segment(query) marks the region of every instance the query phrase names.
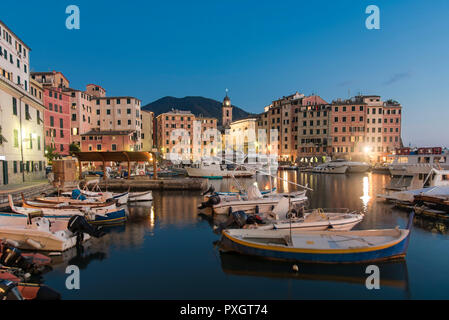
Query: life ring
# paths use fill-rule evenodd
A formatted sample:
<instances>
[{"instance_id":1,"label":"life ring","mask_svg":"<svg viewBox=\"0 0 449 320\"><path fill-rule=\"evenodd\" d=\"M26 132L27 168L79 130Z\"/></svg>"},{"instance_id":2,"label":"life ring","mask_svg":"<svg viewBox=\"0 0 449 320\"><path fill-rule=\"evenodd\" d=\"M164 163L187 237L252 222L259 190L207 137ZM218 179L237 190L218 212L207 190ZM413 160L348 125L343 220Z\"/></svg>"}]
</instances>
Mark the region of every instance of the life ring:
<instances>
[{"instance_id":1,"label":"life ring","mask_svg":"<svg viewBox=\"0 0 449 320\"><path fill-rule=\"evenodd\" d=\"M137 173L141 176L145 175L145 171L143 170L141 170Z\"/></svg>"}]
</instances>

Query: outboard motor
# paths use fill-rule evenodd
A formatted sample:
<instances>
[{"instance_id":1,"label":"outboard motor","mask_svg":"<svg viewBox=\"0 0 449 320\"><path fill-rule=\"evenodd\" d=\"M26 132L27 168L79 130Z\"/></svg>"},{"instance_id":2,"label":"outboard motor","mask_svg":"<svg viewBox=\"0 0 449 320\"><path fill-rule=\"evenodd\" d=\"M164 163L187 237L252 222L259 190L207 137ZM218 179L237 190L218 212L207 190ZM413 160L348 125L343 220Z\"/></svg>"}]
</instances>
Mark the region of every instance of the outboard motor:
<instances>
[{"instance_id":1,"label":"outboard motor","mask_svg":"<svg viewBox=\"0 0 449 320\"><path fill-rule=\"evenodd\" d=\"M4 281L0 281L0 300L24 300L23 297L19 291L17 287L17 284L11 281L7 280L2 280Z\"/></svg>"},{"instance_id":2,"label":"outboard motor","mask_svg":"<svg viewBox=\"0 0 449 320\"><path fill-rule=\"evenodd\" d=\"M26 272L37 273L35 272L39 271L37 267L31 263L25 258L22 255L20 250L14 247L7 245L3 245L2 253L0 259L0 264L9 267L19 268Z\"/></svg>"},{"instance_id":3,"label":"outboard motor","mask_svg":"<svg viewBox=\"0 0 449 320\"><path fill-rule=\"evenodd\" d=\"M81 245L81 244L84 239L84 233L86 233L94 237L99 238L105 235L105 234L100 228L90 225L87 221L85 217L79 215L75 215L70 218L70 219L68 223L68 230L75 234L77 237L77 246Z\"/></svg>"},{"instance_id":4,"label":"outboard motor","mask_svg":"<svg viewBox=\"0 0 449 320\"><path fill-rule=\"evenodd\" d=\"M246 224L248 219L248 215L243 211L237 211L232 213L233 221L237 224L239 228L241 228Z\"/></svg>"},{"instance_id":5,"label":"outboard motor","mask_svg":"<svg viewBox=\"0 0 449 320\"><path fill-rule=\"evenodd\" d=\"M201 195L204 196L208 194L213 194L215 191L215 189L213 185L209 185L211 186Z\"/></svg>"},{"instance_id":6,"label":"outboard motor","mask_svg":"<svg viewBox=\"0 0 449 320\"><path fill-rule=\"evenodd\" d=\"M199 209L203 209L208 207L212 207L214 205L220 204L221 200L219 195L212 195L214 196L209 197L208 201L204 202L203 201L199 207Z\"/></svg>"}]
</instances>

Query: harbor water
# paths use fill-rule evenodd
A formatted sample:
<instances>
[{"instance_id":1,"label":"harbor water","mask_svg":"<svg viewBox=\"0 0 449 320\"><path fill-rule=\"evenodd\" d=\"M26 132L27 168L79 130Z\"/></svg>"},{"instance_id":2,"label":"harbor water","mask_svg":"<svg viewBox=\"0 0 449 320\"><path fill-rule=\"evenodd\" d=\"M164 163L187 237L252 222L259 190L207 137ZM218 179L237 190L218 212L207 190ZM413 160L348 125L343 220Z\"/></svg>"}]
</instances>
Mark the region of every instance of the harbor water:
<instances>
[{"instance_id":1,"label":"harbor water","mask_svg":"<svg viewBox=\"0 0 449 320\"><path fill-rule=\"evenodd\" d=\"M73 249L53 258L53 270L42 276L42 281L61 293L63 299L393 299L448 299L449 241L448 224L415 216L408 253L405 261L390 263L376 263L380 271L380 289L368 290L365 284L367 278L366 265L333 265L299 264L297 272L292 269L293 263L268 261L239 255L219 252L216 243L220 236L214 232L211 226L212 222L210 215L200 215L197 206L203 201L200 192L161 192L153 191L154 202L128 206L129 217L126 224L106 229L107 234L103 238L93 239L86 244L82 252ZM381 174L324 175L291 171L279 171L278 176L299 184L307 185L315 191L308 193L310 208L348 208L362 211L366 217L355 229L406 227L408 213L376 199L376 195L382 193L390 178ZM77 265L80 270L80 290L70 290L66 289L66 269L67 265ZM266 176L258 176L252 179L238 179L242 184L248 185L257 181L260 189L269 189L270 183ZM209 181L217 191L229 191L234 187L231 179ZM273 182L280 192L297 190L297 186L276 178Z\"/></svg>"}]
</instances>

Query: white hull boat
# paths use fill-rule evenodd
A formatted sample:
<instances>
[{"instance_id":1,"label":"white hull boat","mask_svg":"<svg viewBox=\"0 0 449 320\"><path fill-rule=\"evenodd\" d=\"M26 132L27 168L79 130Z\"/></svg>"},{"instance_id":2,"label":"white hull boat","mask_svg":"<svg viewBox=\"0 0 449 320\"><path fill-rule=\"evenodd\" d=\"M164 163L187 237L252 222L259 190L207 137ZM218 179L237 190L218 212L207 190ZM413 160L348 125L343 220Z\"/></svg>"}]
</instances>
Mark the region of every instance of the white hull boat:
<instances>
[{"instance_id":1,"label":"white hull boat","mask_svg":"<svg viewBox=\"0 0 449 320\"><path fill-rule=\"evenodd\" d=\"M129 195L128 201L131 202L151 201L153 200L152 193L151 191L146 191L144 192L131 192Z\"/></svg>"},{"instance_id":2,"label":"white hull boat","mask_svg":"<svg viewBox=\"0 0 449 320\"><path fill-rule=\"evenodd\" d=\"M312 172L315 173L335 174L346 174L347 170L348 170L348 166L344 165L332 166L325 164L321 165L320 165L312 169Z\"/></svg>"},{"instance_id":3,"label":"white hull boat","mask_svg":"<svg viewBox=\"0 0 449 320\"><path fill-rule=\"evenodd\" d=\"M271 193L262 195L257 187L253 186L248 189L248 194L241 196L242 195L231 196L227 195L223 196L218 195L213 197L212 202L214 200L219 200L218 203L212 205L213 211L217 214L228 214L235 211L243 211L246 213L270 213L282 199L287 199L291 205L296 205L304 203L308 200L306 195L306 191L301 191L283 194L278 192L277 194Z\"/></svg>"},{"instance_id":4,"label":"white hull boat","mask_svg":"<svg viewBox=\"0 0 449 320\"><path fill-rule=\"evenodd\" d=\"M306 231L319 231L331 229L334 230L350 230L364 219L364 215L356 212L351 212L347 209L316 209L311 210L305 211L303 217L293 217L289 220L288 218L271 221L264 225L259 225L255 228L264 230L277 229L298 229Z\"/></svg>"},{"instance_id":5,"label":"white hull boat","mask_svg":"<svg viewBox=\"0 0 449 320\"><path fill-rule=\"evenodd\" d=\"M77 238L73 233L66 229L62 229L55 231L50 231L50 223L48 219L44 218L33 218L31 224L27 223L28 219L29 218L25 215L13 219L20 221L12 225L7 225L3 219L0 225L0 239L4 239L11 243L15 243L18 248L26 250L57 251L65 251L75 246L77 242ZM87 241L91 237L87 234L84 234L84 241Z\"/></svg>"},{"instance_id":6,"label":"white hull boat","mask_svg":"<svg viewBox=\"0 0 449 320\"><path fill-rule=\"evenodd\" d=\"M190 167L186 167L186 170L189 177L197 177L201 178L216 177L221 177L225 178L234 177L250 177L254 176L254 171L248 170L227 170L225 165L222 166L218 164L212 164L204 162L198 165L193 165Z\"/></svg>"}]
</instances>

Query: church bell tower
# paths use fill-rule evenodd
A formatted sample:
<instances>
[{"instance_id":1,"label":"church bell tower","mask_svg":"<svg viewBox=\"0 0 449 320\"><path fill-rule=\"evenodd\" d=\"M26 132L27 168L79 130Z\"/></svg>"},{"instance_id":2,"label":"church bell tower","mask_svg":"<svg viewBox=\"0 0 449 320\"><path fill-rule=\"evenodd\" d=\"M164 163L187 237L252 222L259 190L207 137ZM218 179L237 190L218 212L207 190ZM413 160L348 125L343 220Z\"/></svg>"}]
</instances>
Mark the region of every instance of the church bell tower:
<instances>
[{"instance_id":1,"label":"church bell tower","mask_svg":"<svg viewBox=\"0 0 449 320\"><path fill-rule=\"evenodd\" d=\"M222 108L222 126L224 127L229 126L229 125L232 121L232 107L230 98L228 96L228 91L226 88L226 96L223 101Z\"/></svg>"}]
</instances>

